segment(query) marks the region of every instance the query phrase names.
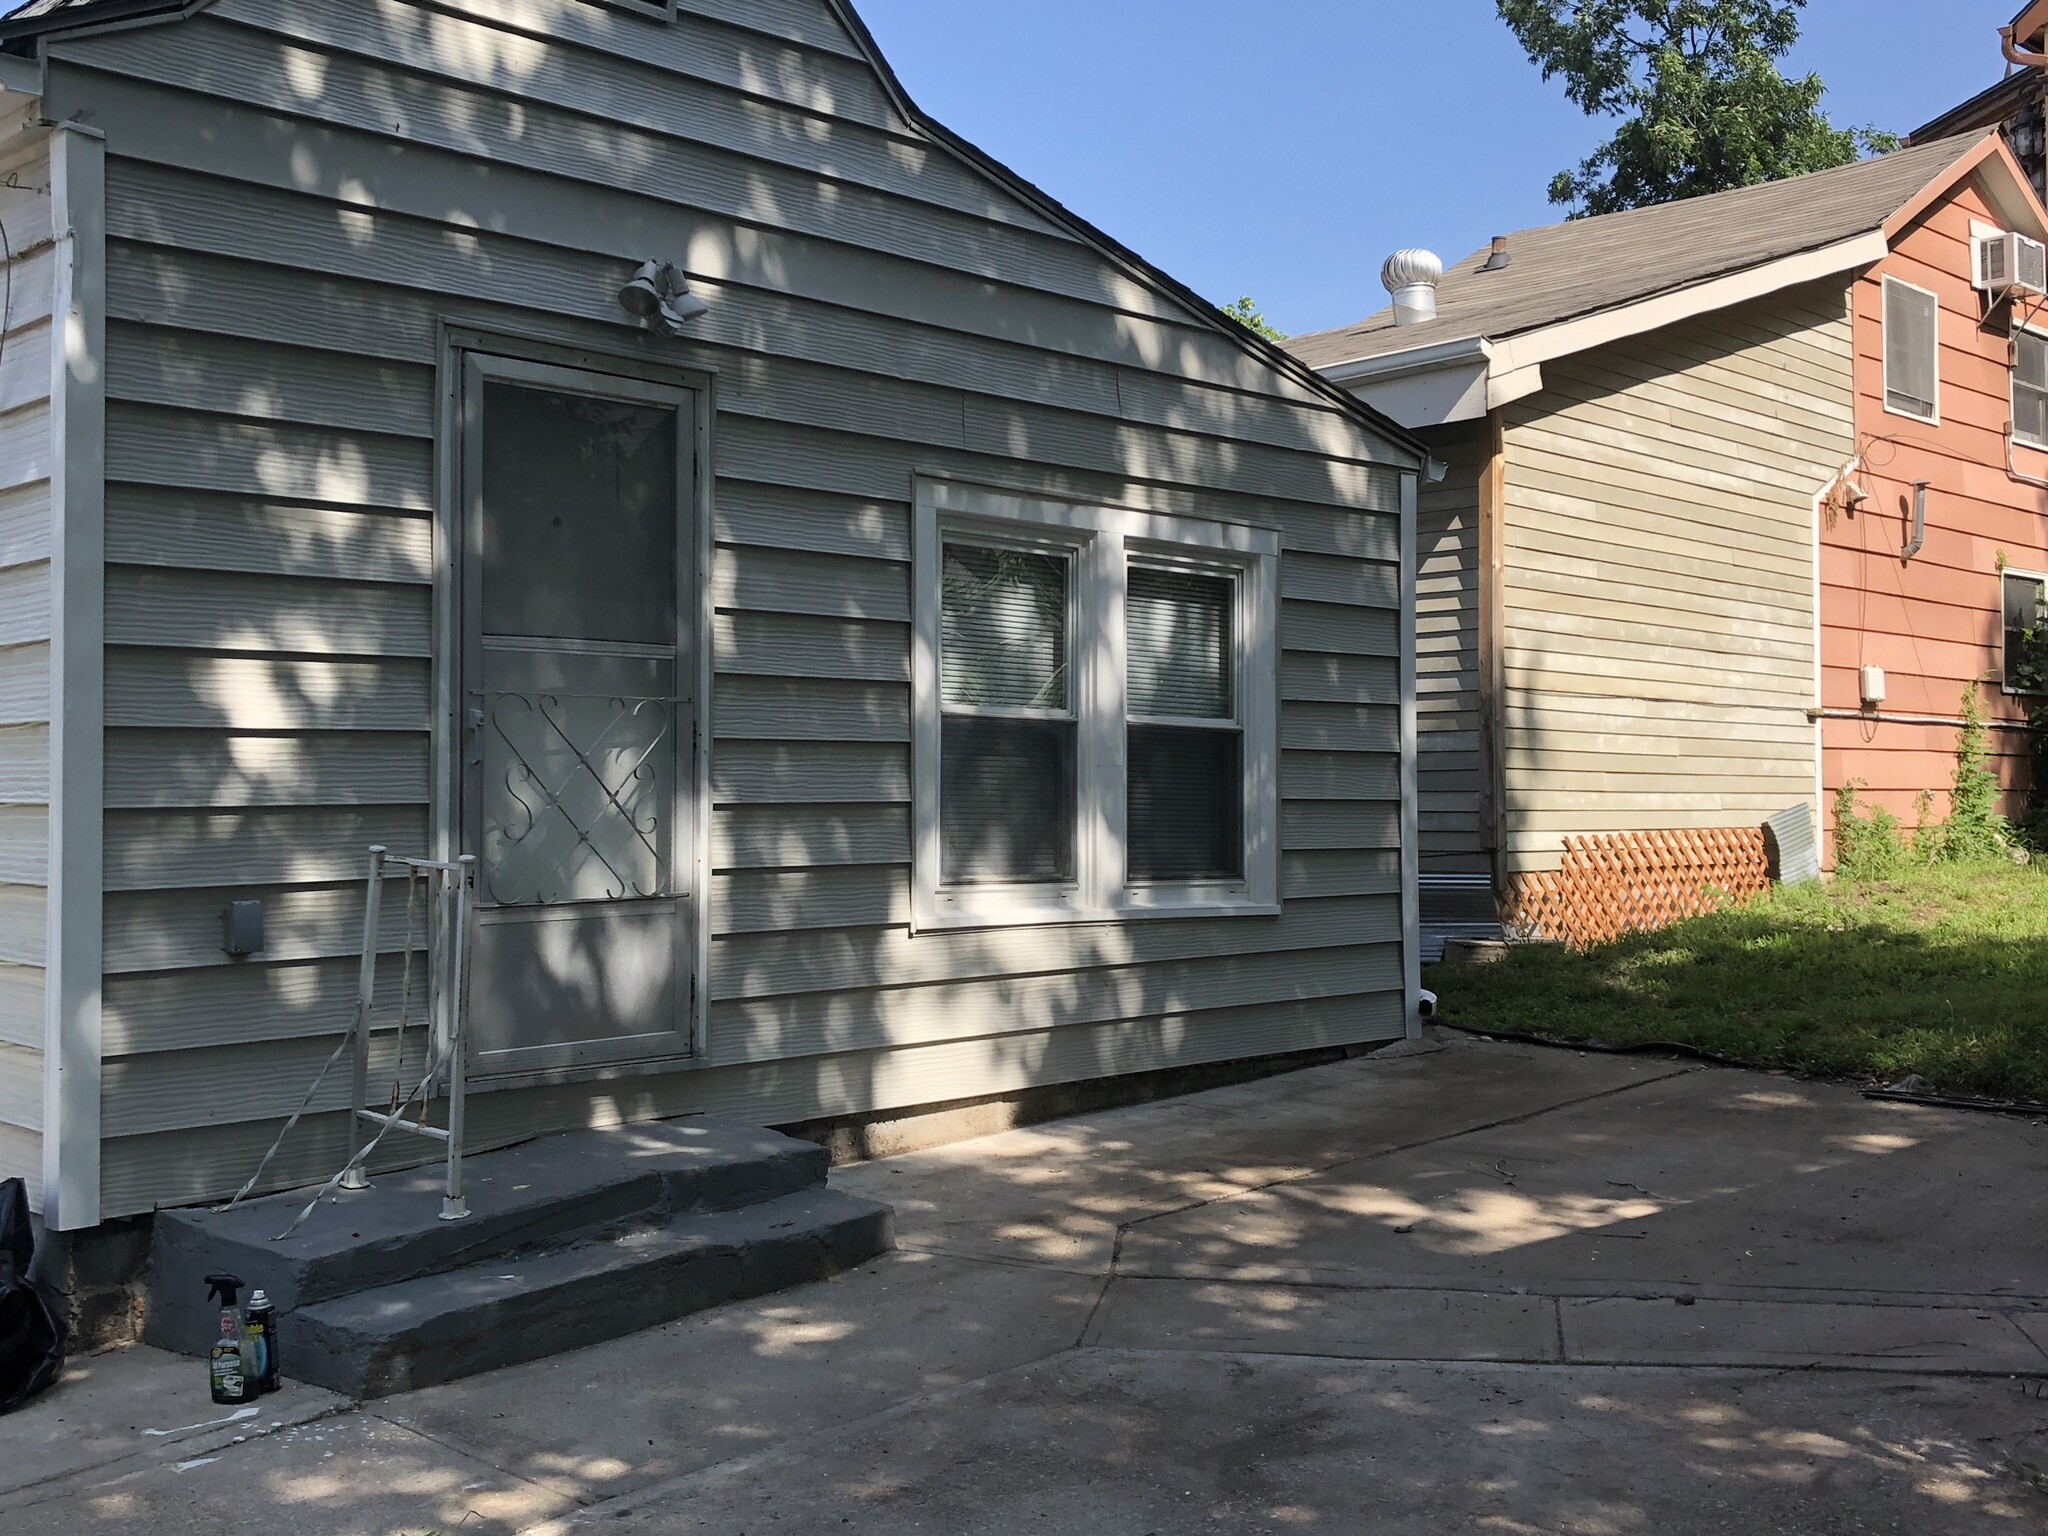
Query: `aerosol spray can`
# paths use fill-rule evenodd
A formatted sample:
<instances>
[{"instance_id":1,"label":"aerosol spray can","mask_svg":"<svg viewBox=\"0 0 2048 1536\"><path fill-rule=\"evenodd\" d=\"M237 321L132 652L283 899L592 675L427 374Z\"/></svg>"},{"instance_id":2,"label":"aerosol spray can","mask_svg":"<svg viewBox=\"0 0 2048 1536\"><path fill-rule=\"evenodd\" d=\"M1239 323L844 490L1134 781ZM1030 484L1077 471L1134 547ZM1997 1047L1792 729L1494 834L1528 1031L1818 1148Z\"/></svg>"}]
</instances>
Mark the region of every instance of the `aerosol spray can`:
<instances>
[{"instance_id":1,"label":"aerosol spray can","mask_svg":"<svg viewBox=\"0 0 2048 1536\"><path fill-rule=\"evenodd\" d=\"M257 1390L262 1393L276 1392L281 1384L281 1368L276 1311L266 1292L259 1288L253 1291L245 1315L245 1337L249 1340L254 1352L252 1368Z\"/></svg>"},{"instance_id":2,"label":"aerosol spray can","mask_svg":"<svg viewBox=\"0 0 2048 1536\"><path fill-rule=\"evenodd\" d=\"M212 1399L218 1404L239 1405L253 1400L260 1392L248 1360L244 1321L237 1305L239 1291L244 1282L237 1277L225 1274L206 1276L210 1299L217 1299L221 1305L219 1336L210 1353L209 1370Z\"/></svg>"}]
</instances>

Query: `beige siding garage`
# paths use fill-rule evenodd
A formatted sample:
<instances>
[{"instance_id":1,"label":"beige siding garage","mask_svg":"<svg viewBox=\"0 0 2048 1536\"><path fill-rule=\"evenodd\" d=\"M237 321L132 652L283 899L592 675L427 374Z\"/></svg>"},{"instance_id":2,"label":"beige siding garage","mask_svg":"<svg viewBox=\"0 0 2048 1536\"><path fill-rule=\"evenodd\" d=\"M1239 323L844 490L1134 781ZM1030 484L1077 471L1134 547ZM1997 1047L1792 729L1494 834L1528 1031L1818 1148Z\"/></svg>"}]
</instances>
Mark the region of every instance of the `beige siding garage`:
<instances>
[{"instance_id":1,"label":"beige siding garage","mask_svg":"<svg viewBox=\"0 0 2048 1536\"><path fill-rule=\"evenodd\" d=\"M1506 409L1503 612L1505 861L1510 871L1556 868L1565 836L1669 828L1752 827L1791 805L1816 802L1817 789L1815 499L1855 452L1846 282L1829 279L1545 365L1545 390Z\"/></svg>"}]
</instances>

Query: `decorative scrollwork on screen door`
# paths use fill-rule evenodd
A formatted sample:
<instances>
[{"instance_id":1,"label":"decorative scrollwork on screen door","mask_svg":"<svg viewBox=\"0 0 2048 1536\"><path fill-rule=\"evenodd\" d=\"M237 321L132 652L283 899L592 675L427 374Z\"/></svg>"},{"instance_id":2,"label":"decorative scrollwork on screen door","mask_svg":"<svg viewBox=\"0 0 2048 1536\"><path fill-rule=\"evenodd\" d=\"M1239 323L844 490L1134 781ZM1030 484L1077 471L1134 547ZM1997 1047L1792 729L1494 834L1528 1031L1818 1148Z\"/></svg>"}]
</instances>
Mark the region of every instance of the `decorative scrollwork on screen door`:
<instances>
[{"instance_id":1,"label":"decorative scrollwork on screen door","mask_svg":"<svg viewBox=\"0 0 2048 1536\"><path fill-rule=\"evenodd\" d=\"M672 894L669 847L672 833L675 705L672 700L547 693L495 693L488 702L484 869L486 898L498 906L540 906L574 902L661 898Z\"/></svg>"}]
</instances>

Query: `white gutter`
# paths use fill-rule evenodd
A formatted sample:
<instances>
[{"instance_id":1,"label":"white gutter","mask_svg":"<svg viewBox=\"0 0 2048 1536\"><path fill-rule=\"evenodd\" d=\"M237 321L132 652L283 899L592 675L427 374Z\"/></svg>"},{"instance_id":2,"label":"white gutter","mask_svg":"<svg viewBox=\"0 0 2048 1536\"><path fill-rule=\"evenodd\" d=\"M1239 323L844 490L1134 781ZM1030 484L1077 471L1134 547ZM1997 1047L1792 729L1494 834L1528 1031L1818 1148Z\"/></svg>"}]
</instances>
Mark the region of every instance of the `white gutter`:
<instances>
[{"instance_id":1,"label":"white gutter","mask_svg":"<svg viewBox=\"0 0 2048 1536\"><path fill-rule=\"evenodd\" d=\"M1435 370L1448 366L1493 358L1493 345L1485 337L1467 337L1401 352L1352 361L1319 370L1333 382L1347 386L1355 382L1386 380Z\"/></svg>"}]
</instances>

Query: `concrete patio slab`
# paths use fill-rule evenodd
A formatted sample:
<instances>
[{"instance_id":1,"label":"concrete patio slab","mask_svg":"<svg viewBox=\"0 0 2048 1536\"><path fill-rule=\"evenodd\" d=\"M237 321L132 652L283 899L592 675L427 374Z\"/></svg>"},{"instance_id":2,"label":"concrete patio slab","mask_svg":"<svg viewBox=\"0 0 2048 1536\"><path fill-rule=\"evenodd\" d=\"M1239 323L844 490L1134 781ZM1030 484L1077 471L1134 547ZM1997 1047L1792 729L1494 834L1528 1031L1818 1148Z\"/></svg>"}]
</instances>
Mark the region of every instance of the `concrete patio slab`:
<instances>
[{"instance_id":1,"label":"concrete patio slab","mask_svg":"<svg viewBox=\"0 0 2048 1536\"><path fill-rule=\"evenodd\" d=\"M1872 1386L1870 1379L1827 1375L1404 1365L1094 1351L1069 1354L957 1395L725 1472L677 1482L548 1530L674 1536L828 1530L854 1536L1017 1536L1161 1536L1186 1532L1555 1536L1846 1536L1854 1531L1969 1536L2037 1530L2048 1517L2048 1499L2012 1477L2012 1460L2040 1458L2042 1408L2011 1384L1950 1381Z\"/></svg>"},{"instance_id":2,"label":"concrete patio slab","mask_svg":"<svg viewBox=\"0 0 2048 1536\"><path fill-rule=\"evenodd\" d=\"M1460 1048L1440 1054L1354 1061L1293 1075L991 1136L836 1172L835 1186L893 1204L898 1246L1064 1265L1098 1272L1106 1266L1121 1224L1221 1200L1357 1161L1619 1092L1686 1070L1669 1062L1563 1052Z\"/></svg>"},{"instance_id":3,"label":"concrete patio slab","mask_svg":"<svg viewBox=\"0 0 2048 1536\"><path fill-rule=\"evenodd\" d=\"M1076 1343L1100 1294L1100 1281L1049 1270L898 1253L828 1284L806 1287L763 1305L720 1309L646 1334L394 1400L384 1408L389 1419L535 1482L588 1501L762 1451L795 1435L817 1434L917 1398L1044 1358ZM649 1369L655 1358L679 1364L678 1369Z\"/></svg>"},{"instance_id":4,"label":"concrete patio slab","mask_svg":"<svg viewBox=\"0 0 2048 1536\"><path fill-rule=\"evenodd\" d=\"M197 1457L347 1409L346 1399L301 1383L287 1381L282 1390L241 1408L211 1403L206 1363L144 1346L72 1358L60 1382L28 1407L0 1421L0 1500L96 1471L103 1477Z\"/></svg>"},{"instance_id":5,"label":"concrete patio slab","mask_svg":"<svg viewBox=\"0 0 2048 1536\"><path fill-rule=\"evenodd\" d=\"M1899 1301L1969 1295L2011 1307L2048 1296L2048 1273L2037 1232L2012 1218L2013 1200L2048 1187L2048 1125L1868 1101L1850 1089L1702 1068L1513 1123L1358 1161L1274 1188L1145 1221L1123 1239L1120 1274L1316 1283L1427 1284L1737 1294L1760 1292L1825 1299L1840 1291Z\"/></svg>"},{"instance_id":6,"label":"concrete patio slab","mask_svg":"<svg viewBox=\"0 0 2048 1536\"><path fill-rule=\"evenodd\" d=\"M224 1536L626 1532L1149 1533L1196 1531L1691 1536L1695 1533L2014 1532L2048 1527L2048 1274L2035 1236L2048 1225L2048 1129L2021 1121L1870 1104L1852 1091L1677 1063L1457 1042L1432 1057L1356 1062L845 1169L834 1182L898 1204L906 1250L856 1275L250 1440L127 1461L122 1435L143 1421L119 1394L55 1394L0 1427L60 1441L55 1415L72 1414L77 1456L0 1501L8 1536ZM205 1404L192 1361L158 1392Z\"/></svg>"},{"instance_id":7,"label":"concrete patio slab","mask_svg":"<svg viewBox=\"0 0 2048 1536\"><path fill-rule=\"evenodd\" d=\"M510 1533L573 1510L576 1502L555 1489L535 1485L371 1414L359 1412L296 1428L225 1451L190 1456L115 1479L6 1505L3 1525L12 1533L150 1532L152 1536L211 1536L224 1531L290 1532L292 1536L423 1536L427 1532Z\"/></svg>"}]
</instances>

